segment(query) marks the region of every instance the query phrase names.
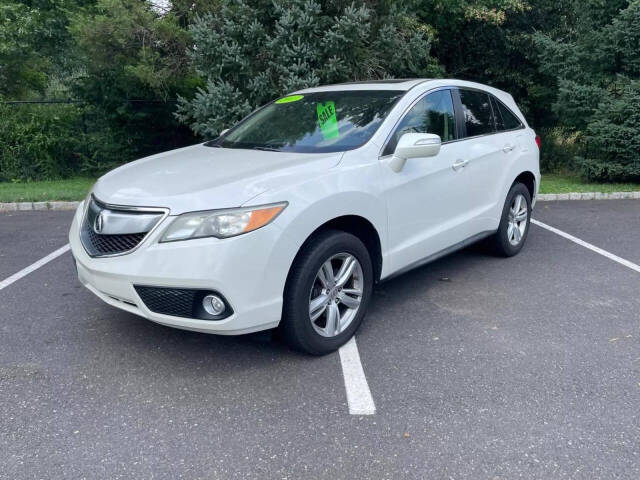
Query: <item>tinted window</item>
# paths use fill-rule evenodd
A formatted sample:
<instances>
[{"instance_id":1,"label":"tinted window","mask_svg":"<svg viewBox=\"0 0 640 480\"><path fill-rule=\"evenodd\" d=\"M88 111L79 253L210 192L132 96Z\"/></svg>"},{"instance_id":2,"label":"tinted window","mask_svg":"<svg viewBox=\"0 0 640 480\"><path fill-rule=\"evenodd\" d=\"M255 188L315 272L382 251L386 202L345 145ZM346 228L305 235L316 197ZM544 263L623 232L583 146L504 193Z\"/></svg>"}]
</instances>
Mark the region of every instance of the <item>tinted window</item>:
<instances>
[{"instance_id":1,"label":"tinted window","mask_svg":"<svg viewBox=\"0 0 640 480\"><path fill-rule=\"evenodd\" d=\"M257 149L311 153L344 151L356 148L368 141L396 102L406 92L393 90L372 90L370 91L329 91L287 96L275 101L254 113L223 136L206 144L210 146L229 148Z\"/></svg>"},{"instance_id":2,"label":"tinted window","mask_svg":"<svg viewBox=\"0 0 640 480\"><path fill-rule=\"evenodd\" d=\"M492 103L495 116L496 120L496 130L501 131L510 130L520 128L522 125L519 119L505 106L497 99L492 97Z\"/></svg>"},{"instance_id":3,"label":"tinted window","mask_svg":"<svg viewBox=\"0 0 640 480\"><path fill-rule=\"evenodd\" d=\"M400 122L397 127L383 154L385 155L393 153L400 138L404 133L430 133L439 135L444 142L456 139L456 130L452 97L450 90L441 90L425 96L414 105Z\"/></svg>"},{"instance_id":4,"label":"tinted window","mask_svg":"<svg viewBox=\"0 0 640 480\"><path fill-rule=\"evenodd\" d=\"M494 132L494 128L489 94L480 91L460 89L460 95L466 128L466 136L470 137Z\"/></svg>"}]
</instances>

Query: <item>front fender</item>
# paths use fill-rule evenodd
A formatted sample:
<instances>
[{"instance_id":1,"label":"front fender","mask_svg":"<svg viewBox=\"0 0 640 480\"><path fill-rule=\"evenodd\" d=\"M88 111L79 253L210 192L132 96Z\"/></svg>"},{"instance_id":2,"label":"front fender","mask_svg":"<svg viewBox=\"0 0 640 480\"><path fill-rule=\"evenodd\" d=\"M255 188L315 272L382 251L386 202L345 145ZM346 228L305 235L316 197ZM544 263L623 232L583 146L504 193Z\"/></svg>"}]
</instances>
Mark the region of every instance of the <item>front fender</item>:
<instances>
[{"instance_id":1,"label":"front fender","mask_svg":"<svg viewBox=\"0 0 640 480\"><path fill-rule=\"evenodd\" d=\"M311 202L299 196L288 196L289 205L281 215L274 221L274 225L282 231L281 240L275 245L271 257L278 259L283 264L273 267L281 271L285 266L287 274L295 258L305 241L320 227L330 221L343 216L359 216L371 223L378 233L380 240L383 264L383 272L387 270L387 258L385 254L387 241L387 221L386 208L383 201L378 197L360 192L348 191L334 194L315 201Z\"/></svg>"},{"instance_id":2,"label":"front fender","mask_svg":"<svg viewBox=\"0 0 640 480\"><path fill-rule=\"evenodd\" d=\"M282 231L281 240L273 246L274 252L273 258L281 259L283 264L277 266L278 270L286 266L287 273L297 254L304 243L318 228L330 221L342 216L358 216L368 221L378 233L383 261L383 273L389 269L386 255L387 249L387 208L381 192L380 162L360 161L362 157L358 156L351 161L344 162L339 168L332 168L322 174L307 178L295 184L287 182L252 199L251 204L257 205L284 201L288 201L288 206L273 222L276 227Z\"/></svg>"},{"instance_id":3,"label":"front fender","mask_svg":"<svg viewBox=\"0 0 640 480\"><path fill-rule=\"evenodd\" d=\"M376 196L360 192L341 192L319 201L298 206L299 209L287 224L282 226L284 235L295 245L299 248L314 231L331 220L344 216L359 216L370 222L379 234L382 253L386 251L387 212L384 202Z\"/></svg>"}]
</instances>

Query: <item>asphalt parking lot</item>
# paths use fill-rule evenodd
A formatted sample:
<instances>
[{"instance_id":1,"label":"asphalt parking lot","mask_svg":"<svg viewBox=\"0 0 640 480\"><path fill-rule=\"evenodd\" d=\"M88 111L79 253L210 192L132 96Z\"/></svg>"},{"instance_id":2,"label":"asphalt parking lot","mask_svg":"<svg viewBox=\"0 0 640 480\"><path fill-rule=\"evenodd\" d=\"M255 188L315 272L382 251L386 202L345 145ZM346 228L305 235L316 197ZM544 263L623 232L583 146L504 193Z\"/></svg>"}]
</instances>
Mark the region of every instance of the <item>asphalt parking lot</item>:
<instances>
[{"instance_id":1,"label":"asphalt parking lot","mask_svg":"<svg viewBox=\"0 0 640 480\"><path fill-rule=\"evenodd\" d=\"M0 290L0 479L99 478L318 479L322 478L545 479L640 478L640 273L534 224L521 255L510 259L495 258L473 247L377 286L369 316L356 337L362 364L376 409L375 415L350 415L338 353L315 359L292 352L265 333L241 337L220 337L169 329L105 305L77 283L69 252ZM640 264L640 200L539 202L535 218L633 263ZM72 212L0 213L0 282L65 244Z\"/></svg>"}]
</instances>

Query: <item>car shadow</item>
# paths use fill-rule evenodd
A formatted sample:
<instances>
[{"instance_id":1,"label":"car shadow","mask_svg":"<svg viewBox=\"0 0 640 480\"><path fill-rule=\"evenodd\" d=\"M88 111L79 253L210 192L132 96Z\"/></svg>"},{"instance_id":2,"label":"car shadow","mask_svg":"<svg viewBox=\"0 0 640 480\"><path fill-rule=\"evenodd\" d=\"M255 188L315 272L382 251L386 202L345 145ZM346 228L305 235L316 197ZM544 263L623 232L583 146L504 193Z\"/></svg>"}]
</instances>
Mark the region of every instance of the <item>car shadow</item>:
<instances>
[{"instance_id":1,"label":"car shadow","mask_svg":"<svg viewBox=\"0 0 640 480\"><path fill-rule=\"evenodd\" d=\"M385 302L384 298L392 297L395 303L401 302L415 296L417 292L425 291L439 282L454 282L464 273L470 264L476 264L480 262L499 261L499 258L492 254L483 243L479 242L429 263L379 283L374 287L374 297L371 307L375 308L378 303Z\"/></svg>"},{"instance_id":2,"label":"car shadow","mask_svg":"<svg viewBox=\"0 0 640 480\"><path fill-rule=\"evenodd\" d=\"M138 355L159 361L189 365L203 361L215 363L222 361L227 369L240 369L248 363L265 363L310 362L317 361L318 357L310 356L291 349L279 337L277 329L236 336L215 335L178 329L162 325L100 303L96 305L91 323L95 328L88 329L87 333L93 332L96 338L86 340L100 342L103 350L107 347L116 356ZM473 245L422 267L417 268L375 286L368 317L374 322L376 317L402 311L403 304L423 297L437 282L452 282L468 268L469 263L484 262L492 258L481 245ZM366 320L361 329L368 329Z\"/></svg>"}]
</instances>

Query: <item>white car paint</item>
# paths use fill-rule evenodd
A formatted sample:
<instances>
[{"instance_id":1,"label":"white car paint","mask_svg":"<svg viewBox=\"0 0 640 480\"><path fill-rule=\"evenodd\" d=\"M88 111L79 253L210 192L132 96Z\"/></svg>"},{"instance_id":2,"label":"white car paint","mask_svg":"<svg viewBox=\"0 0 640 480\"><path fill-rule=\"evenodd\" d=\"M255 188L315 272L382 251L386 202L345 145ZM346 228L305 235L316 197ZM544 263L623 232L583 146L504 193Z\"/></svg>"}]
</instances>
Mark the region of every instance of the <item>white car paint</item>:
<instances>
[{"instance_id":1,"label":"white car paint","mask_svg":"<svg viewBox=\"0 0 640 480\"><path fill-rule=\"evenodd\" d=\"M214 148L198 145L156 155L122 166L100 178L93 189L93 196L107 204L143 207L161 207L169 210L169 215L132 253L110 258L89 257L80 240L79 229L83 220L84 203L76 211L69 237L80 281L105 302L162 324L185 329L222 334L238 334L276 327L280 321L285 283L289 269L302 244L321 225L340 216L353 215L367 219L378 233L382 255L381 280L462 244L467 240L497 229L506 195L516 176L529 171L535 178L535 189L539 184L539 154L534 135L509 93L471 82L443 79L439 80L414 80L398 83L347 84L309 89L294 93L349 90L407 90L372 137L360 148L339 153L309 154ZM445 87L477 88L495 96L518 116L525 128L444 143L435 157L409 159L397 173L391 168L392 156L380 156L392 129L416 100L433 90ZM288 202L288 206L273 222L257 230L231 238L205 238L165 243L157 242L176 216L185 212ZM229 318L217 321L182 318L150 312L132 285L211 289L221 292L235 311ZM464 168L452 168L462 160Z\"/></svg>"},{"instance_id":2,"label":"white car paint","mask_svg":"<svg viewBox=\"0 0 640 480\"><path fill-rule=\"evenodd\" d=\"M316 154L306 154L282 152L276 156L271 152L249 150L209 148L200 144L151 156L119 167L100 178L93 190L96 197L109 199L108 203L119 205L146 206L159 205L170 209L172 215L207 209L236 207L283 182L295 183L299 178L321 173L338 164L342 153Z\"/></svg>"}]
</instances>

